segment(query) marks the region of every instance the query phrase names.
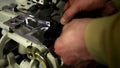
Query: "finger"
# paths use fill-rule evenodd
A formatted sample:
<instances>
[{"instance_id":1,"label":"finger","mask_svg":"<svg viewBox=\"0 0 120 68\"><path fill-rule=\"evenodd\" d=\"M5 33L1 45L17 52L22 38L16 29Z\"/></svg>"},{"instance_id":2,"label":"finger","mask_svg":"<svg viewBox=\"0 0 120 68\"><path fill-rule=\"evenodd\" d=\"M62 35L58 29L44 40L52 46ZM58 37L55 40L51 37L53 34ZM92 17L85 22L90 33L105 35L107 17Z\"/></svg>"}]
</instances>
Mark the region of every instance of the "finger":
<instances>
[{"instance_id":1,"label":"finger","mask_svg":"<svg viewBox=\"0 0 120 68\"><path fill-rule=\"evenodd\" d=\"M55 41L54 50L55 48L55 53L60 56L61 56L61 55L63 52L62 47L63 49L63 43L62 45L61 37L57 38L57 40Z\"/></svg>"},{"instance_id":2,"label":"finger","mask_svg":"<svg viewBox=\"0 0 120 68\"><path fill-rule=\"evenodd\" d=\"M61 57L64 63L68 65L73 64L73 62L76 62L74 61L75 59L74 55L68 54L66 54L71 52L66 51L64 48L63 44L61 45L62 44L57 42L57 44L55 46L55 53ZM59 39L58 41L60 41ZM67 46L66 48L68 48Z\"/></svg>"},{"instance_id":3,"label":"finger","mask_svg":"<svg viewBox=\"0 0 120 68\"><path fill-rule=\"evenodd\" d=\"M68 39L62 36L61 36L58 38L57 39L55 42L54 49L55 49L55 53L60 56L63 56L67 51L68 53L68 49L66 49L68 45L67 46ZM67 39L67 40L66 41L66 39Z\"/></svg>"},{"instance_id":4,"label":"finger","mask_svg":"<svg viewBox=\"0 0 120 68\"><path fill-rule=\"evenodd\" d=\"M64 13L62 19L61 17L61 22L63 25L69 22L78 11L79 13L79 9L77 9L77 7L73 5L67 9Z\"/></svg>"},{"instance_id":5,"label":"finger","mask_svg":"<svg viewBox=\"0 0 120 68\"><path fill-rule=\"evenodd\" d=\"M76 61L76 57L68 55L66 56L66 55L62 57L63 56L61 56L64 63L64 64L69 65L74 65L75 64L77 60ZM74 62L74 63L73 64L73 62Z\"/></svg>"},{"instance_id":6,"label":"finger","mask_svg":"<svg viewBox=\"0 0 120 68\"><path fill-rule=\"evenodd\" d=\"M64 11L66 11L70 6L69 2L67 2L64 7Z\"/></svg>"}]
</instances>

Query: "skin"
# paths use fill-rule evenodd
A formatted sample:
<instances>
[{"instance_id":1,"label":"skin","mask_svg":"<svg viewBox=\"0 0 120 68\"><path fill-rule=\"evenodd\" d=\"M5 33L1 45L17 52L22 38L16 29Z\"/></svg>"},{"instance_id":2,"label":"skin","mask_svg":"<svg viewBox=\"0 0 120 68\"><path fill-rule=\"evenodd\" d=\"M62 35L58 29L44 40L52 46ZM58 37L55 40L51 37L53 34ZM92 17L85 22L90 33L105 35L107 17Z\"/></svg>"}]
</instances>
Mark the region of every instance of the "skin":
<instances>
[{"instance_id":1,"label":"skin","mask_svg":"<svg viewBox=\"0 0 120 68\"><path fill-rule=\"evenodd\" d=\"M61 19L61 23L64 24L68 23L74 16L76 13L83 11L91 11L92 10L101 8L105 6L106 4L106 0L67 0L69 1L65 4L63 17Z\"/></svg>"},{"instance_id":2,"label":"skin","mask_svg":"<svg viewBox=\"0 0 120 68\"><path fill-rule=\"evenodd\" d=\"M72 65L76 66L76 65L81 63L82 62L89 60L91 60L92 59L88 51L87 50L86 46L84 32L85 34L85 29L86 29L88 25L93 19L89 18L78 19L74 19L73 16L77 13L81 11L89 11L100 8L104 7L107 8L112 8L108 6L109 4L106 3L106 0L68 0L68 1L65 6L64 9L64 13L62 19L61 17L61 22L64 26L61 34L59 38L55 41L55 45L54 46L56 54L58 54L62 58L64 63L68 65ZM103 11L105 16L105 14L108 14L104 12L107 11L106 9L105 11ZM114 10L110 11L113 12L113 11ZM107 4L107 6L105 5Z\"/></svg>"},{"instance_id":3,"label":"skin","mask_svg":"<svg viewBox=\"0 0 120 68\"><path fill-rule=\"evenodd\" d=\"M73 19L70 23L65 25L63 29L60 37L56 40L55 45L55 52L62 57L63 60L65 64L69 65L73 65L71 64L75 65L83 61L90 60L91 58L88 52L86 46L85 48L86 43L85 45L84 32L87 25L91 19ZM82 23L83 22L85 23Z\"/></svg>"}]
</instances>

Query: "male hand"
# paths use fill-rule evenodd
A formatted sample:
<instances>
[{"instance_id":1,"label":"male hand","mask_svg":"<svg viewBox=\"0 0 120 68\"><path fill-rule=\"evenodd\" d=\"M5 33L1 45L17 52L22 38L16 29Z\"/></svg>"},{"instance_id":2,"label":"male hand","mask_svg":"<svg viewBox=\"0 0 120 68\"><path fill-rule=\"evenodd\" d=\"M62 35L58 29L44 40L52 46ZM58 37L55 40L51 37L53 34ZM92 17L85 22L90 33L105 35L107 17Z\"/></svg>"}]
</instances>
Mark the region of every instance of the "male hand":
<instances>
[{"instance_id":1,"label":"male hand","mask_svg":"<svg viewBox=\"0 0 120 68\"><path fill-rule=\"evenodd\" d=\"M65 4L63 17L61 19L61 23L64 24L68 23L73 17L75 14L81 11L91 11L92 10L101 8L105 6L106 5L106 1L108 0L67 0L69 1Z\"/></svg>"},{"instance_id":2,"label":"male hand","mask_svg":"<svg viewBox=\"0 0 120 68\"><path fill-rule=\"evenodd\" d=\"M91 58L87 50L85 42L84 33L86 28L88 24L91 20L92 19L73 19L71 22L65 25L64 26L60 37L56 40L54 48L55 48L55 52L62 58L65 64L70 65L74 65L78 64L83 61L90 60Z\"/></svg>"}]
</instances>

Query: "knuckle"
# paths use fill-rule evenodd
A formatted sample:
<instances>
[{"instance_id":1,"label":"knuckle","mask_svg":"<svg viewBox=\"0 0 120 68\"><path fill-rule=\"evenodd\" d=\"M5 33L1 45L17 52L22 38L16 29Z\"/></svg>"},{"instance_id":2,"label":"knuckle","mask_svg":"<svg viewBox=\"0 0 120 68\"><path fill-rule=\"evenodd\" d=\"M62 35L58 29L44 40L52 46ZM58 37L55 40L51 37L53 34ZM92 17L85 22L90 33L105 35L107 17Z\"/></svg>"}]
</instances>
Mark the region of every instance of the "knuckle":
<instances>
[{"instance_id":1,"label":"knuckle","mask_svg":"<svg viewBox=\"0 0 120 68\"><path fill-rule=\"evenodd\" d=\"M63 51L63 47L62 43L59 38L58 38L55 43L55 46L54 46L56 54L61 55L62 55Z\"/></svg>"},{"instance_id":2,"label":"knuckle","mask_svg":"<svg viewBox=\"0 0 120 68\"><path fill-rule=\"evenodd\" d=\"M70 19L71 15L71 12L67 11L63 14L65 15L63 16L66 21Z\"/></svg>"}]
</instances>

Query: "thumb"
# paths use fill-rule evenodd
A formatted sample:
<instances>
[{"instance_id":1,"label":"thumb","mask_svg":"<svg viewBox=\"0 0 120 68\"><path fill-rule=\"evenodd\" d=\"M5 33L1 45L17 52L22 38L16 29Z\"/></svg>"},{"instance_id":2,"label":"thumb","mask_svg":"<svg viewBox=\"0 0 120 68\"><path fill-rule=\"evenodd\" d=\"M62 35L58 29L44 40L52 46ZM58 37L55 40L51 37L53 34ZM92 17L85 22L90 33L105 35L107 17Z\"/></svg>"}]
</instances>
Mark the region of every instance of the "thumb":
<instances>
[{"instance_id":1,"label":"thumb","mask_svg":"<svg viewBox=\"0 0 120 68\"><path fill-rule=\"evenodd\" d=\"M62 24L65 24L69 22L74 16L78 11L79 13L79 9L77 9L77 7L73 5L74 6L69 7L64 13L60 21L61 21Z\"/></svg>"}]
</instances>

